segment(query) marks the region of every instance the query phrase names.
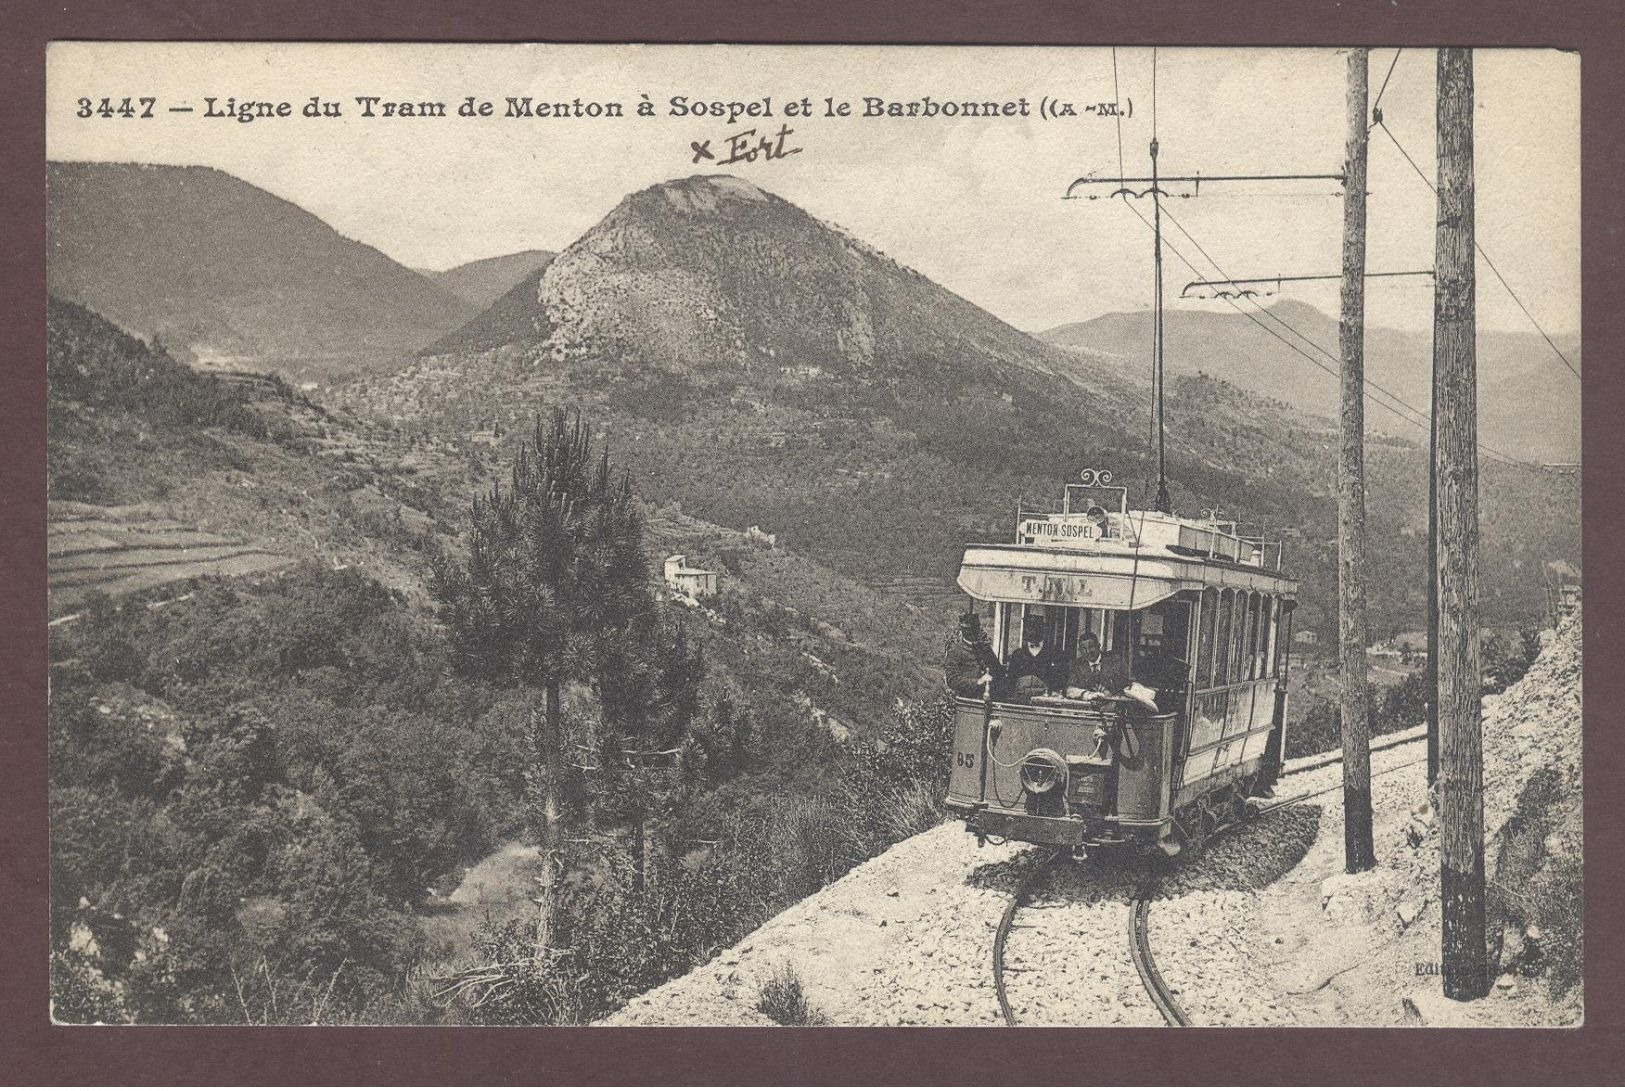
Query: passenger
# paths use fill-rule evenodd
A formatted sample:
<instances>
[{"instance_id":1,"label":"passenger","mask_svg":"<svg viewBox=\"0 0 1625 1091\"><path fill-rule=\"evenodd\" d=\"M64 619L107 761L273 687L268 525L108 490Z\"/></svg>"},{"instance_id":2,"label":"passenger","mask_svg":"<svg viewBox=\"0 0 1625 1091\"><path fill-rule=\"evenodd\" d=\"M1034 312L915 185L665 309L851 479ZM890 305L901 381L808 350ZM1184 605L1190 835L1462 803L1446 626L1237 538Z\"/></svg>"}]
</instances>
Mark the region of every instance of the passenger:
<instances>
[{"instance_id":1,"label":"passenger","mask_svg":"<svg viewBox=\"0 0 1625 1091\"><path fill-rule=\"evenodd\" d=\"M1148 634L1141 637L1139 653L1136 657L1134 676L1136 681L1154 691L1156 704L1161 712L1175 711L1182 706L1190 665L1169 653L1160 636Z\"/></svg>"},{"instance_id":2,"label":"passenger","mask_svg":"<svg viewBox=\"0 0 1625 1091\"><path fill-rule=\"evenodd\" d=\"M978 615L974 612L966 612L960 616L957 635L951 639L946 649L943 670L946 684L955 695L968 697L981 697L987 684L999 685L1002 668L981 627Z\"/></svg>"},{"instance_id":3,"label":"passenger","mask_svg":"<svg viewBox=\"0 0 1625 1091\"><path fill-rule=\"evenodd\" d=\"M1043 617L1031 616L1023 624L1023 646L1012 653L1004 668L1009 695L1021 700L1028 700L1038 695L1060 692L1065 684L1066 667L1049 648L1047 622Z\"/></svg>"},{"instance_id":4,"label":"passenger","mask_svg":"<svg viewBox=\"0 0 1625 1091\"><path fill-rule=\"evenodd\" d=\"M1099 636L1092 632L1086 632L1079 638L1077 654L1068 668L1065 695L1075 699L1091 694L1120 695L1133 681L1126 662L1119 653L1103 654Z\"/></svg>"}]
</instances>

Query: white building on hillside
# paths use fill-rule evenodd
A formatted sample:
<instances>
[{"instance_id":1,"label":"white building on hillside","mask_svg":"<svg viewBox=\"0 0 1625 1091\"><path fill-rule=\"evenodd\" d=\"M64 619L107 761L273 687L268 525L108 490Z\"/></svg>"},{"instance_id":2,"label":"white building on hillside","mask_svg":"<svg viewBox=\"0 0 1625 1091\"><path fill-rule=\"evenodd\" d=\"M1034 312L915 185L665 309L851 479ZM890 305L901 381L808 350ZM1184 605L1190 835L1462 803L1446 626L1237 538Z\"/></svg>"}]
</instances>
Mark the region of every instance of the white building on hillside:
<instances>
[{"instance_id":1,"label":"white building on hillside","mask_svg":"<svg viewBox=\"0 0 1625 1091\"><path fill-rule=\"evenodd\" d=\"M718 574L713 571L687 566L686 555L672 555L665 559L663 567L664 581L669 588L680 594L696 599L715 595L718 590Z\"/></svg>"}]
</instances>

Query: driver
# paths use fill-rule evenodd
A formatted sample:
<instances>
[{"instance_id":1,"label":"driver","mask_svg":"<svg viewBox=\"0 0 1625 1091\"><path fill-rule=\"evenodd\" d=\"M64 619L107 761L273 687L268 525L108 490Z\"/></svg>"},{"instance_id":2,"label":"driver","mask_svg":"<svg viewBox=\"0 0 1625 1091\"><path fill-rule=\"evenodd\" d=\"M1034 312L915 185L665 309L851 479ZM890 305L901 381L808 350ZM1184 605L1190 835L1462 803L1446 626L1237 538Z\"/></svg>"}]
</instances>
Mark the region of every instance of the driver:
<instances>
[{"instance_id":1,"label":"driver","mask_svg":"<svg viewBox=\"0 0 1625 1091\"><path fill-rule=\"evenodd\" d=\"M982 696L985 686L991 683L997 686L1003 670L981 627L979 616L972 610L961 615L957 635L951 639L946 649L943 670L946 683L956 695L970 697Z\"/></svg>"}]
</instances>

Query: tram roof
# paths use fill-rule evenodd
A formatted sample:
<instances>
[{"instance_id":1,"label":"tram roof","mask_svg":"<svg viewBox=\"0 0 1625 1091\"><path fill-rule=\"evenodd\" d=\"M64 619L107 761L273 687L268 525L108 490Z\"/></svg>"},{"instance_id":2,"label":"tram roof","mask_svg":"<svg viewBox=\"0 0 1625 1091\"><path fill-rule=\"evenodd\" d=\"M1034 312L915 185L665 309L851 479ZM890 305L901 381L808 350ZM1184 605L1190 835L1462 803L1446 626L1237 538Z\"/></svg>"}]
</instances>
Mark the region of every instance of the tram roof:
<instances>
[{"instance_id":1,"label":"tram roof","mask_svg":"<svg viewBox=\"0 0 1625 1091\"><path fill-rule=\"evenodd\" d=\"M1299 582L1274 571L1217 558L1185 556L1163 545L1132 546L1116 542L1095 542L1088 548L1012 544L967 546L958 577L958 586L975 599L1113 609L1143 609L1183 591L1214 587L1295 596Z\"/></svg>"}]
</instances>

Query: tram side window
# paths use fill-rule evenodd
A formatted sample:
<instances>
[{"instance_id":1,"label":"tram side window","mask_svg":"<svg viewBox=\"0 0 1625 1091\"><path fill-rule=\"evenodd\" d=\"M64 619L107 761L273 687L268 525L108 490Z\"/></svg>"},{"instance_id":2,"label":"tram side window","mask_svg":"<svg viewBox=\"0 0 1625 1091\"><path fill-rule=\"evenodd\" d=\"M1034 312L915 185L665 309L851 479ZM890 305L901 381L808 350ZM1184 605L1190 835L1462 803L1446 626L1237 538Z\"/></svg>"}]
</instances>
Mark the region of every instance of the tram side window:
<instances>
[{"instance_id":1,"label":"tram side window","mask_svg":"<svg viewBox=\"0 0 1625 1091\"><path fill-rule=\"evenodd\" d=\"M1261 601L1260 626L1258 645L1258 652L1260 668L1259 677L1269 677L1273 674L1274 650L1273 640L1274 634L1275 600L1274 596L1264 596Z\"/></svg>"},{"instance_id":2,"label":"tram side window","mask_svg":"<svg viewBox=\"0 0 1625 1091\"><path fill-rule=\"evenodd\" d=\"M1245 643L1248 595L1244 592L1236 592L1235 605L1229 661L1229 683L1245 681Z\"/></svg>"},{"instance_id":3,"label":"tram side window","mask_svg":"<svg viewBox=\"0 0 1625 1091\"><path fill-rule=\"evenodd\" d=\"M1260 621L1262 598L1259 593L1255 592L1248 595L1248 623L1246 640L1247 680L1255 680L1261 676L1259 651Z\"/></svg>"},{"instance_id":4,"label":"tram side window","mask_svg":"<svg viewBox=\"0 0 1625 1091\"><path fill-rule=\"evenodd\" d=\"M1280 677L1286 677L1289 672L1291 648L1290 650L1291 625L1290 614L1285 603L1278 599L1276 611L1275 636L1273 648L1276 673Z\"/></svg>"},{"instance_id":5,"label":"tram side window","mask_svg":"<svg viewBox=\"0 0 1625 1091\"><path fill-rule=\"evenodd\" d=\"M1200 601L1198 656L1196 666L1197 686L1207 686L1212 684L1215 639L1219 597L1218 590L1210 587L1203 590Z\"/></svg>"},{"instance_id":6,"label":"tram side window","mask_svg":"<svg viewBox=\"0 0 1625 1091\"><path fill-rule=\"evenodd\" d=\"M1219 621L1216 634L1213 679L1213 686L1227 685L1232 679L1230 664L1232 660L1233 628L1235 605L1235 592L1230 589L1225 589L1220 592L1219 609Z\"/></svg>"}]
</instances>

